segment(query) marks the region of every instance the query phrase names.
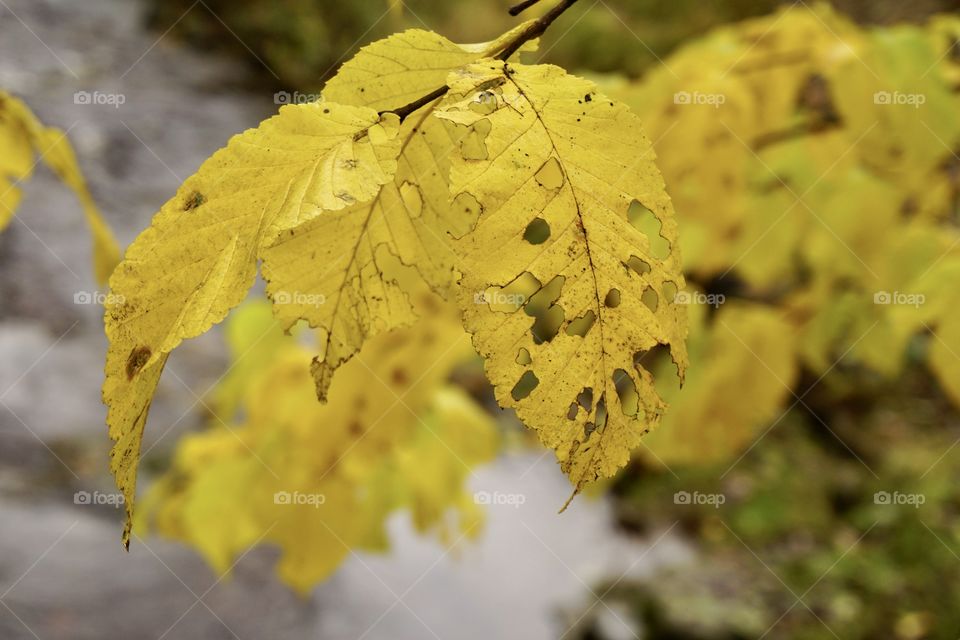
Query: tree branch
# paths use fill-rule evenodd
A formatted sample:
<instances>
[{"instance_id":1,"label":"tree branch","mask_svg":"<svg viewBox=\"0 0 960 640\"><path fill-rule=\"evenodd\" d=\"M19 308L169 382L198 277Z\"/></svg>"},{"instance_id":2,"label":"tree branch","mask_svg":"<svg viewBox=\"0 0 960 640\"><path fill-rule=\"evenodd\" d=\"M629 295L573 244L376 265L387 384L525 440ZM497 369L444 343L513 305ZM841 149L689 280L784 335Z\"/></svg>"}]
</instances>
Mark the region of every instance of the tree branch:
<instances>
[{"instance_id":1,"label":"tree branch","mask_svg":"<svg viewBox=\"0 0 960 640\"><path fill-rule=\"evenodd\" d=\"M528 8L538 3L541 0L523 0L523 1L514 6L509 9L508 13L512 16L517 16Z\"/></svg>"},{"instance_id":2,"label":"tree branch","mask_svg":"<svg viewBox=\"0 0 960 640\"><path fill-rule=\"evenodd\" d=\"M506 61L519 50L525 43L542 35L556 19L578 1L576 0L561 0L558 4L540 18L534 21L507 43L504 47L494 58ZM445 85L408 104L401 107L380 112L381 114L392 113L400 117L401 122L407 117L421 108L443 96L449 91L449 87ZM530 6L533 2L523 3L523 8Z\"/></svg>"}]
</instances>

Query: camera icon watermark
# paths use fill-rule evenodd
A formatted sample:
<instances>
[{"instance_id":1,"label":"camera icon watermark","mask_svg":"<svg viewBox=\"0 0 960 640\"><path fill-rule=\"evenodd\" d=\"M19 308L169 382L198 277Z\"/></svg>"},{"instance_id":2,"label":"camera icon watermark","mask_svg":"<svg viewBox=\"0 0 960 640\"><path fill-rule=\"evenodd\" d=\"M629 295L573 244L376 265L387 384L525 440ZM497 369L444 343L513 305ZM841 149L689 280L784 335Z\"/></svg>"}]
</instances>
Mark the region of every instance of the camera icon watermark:
<instances>
[{"instance_id":1,"label":"camera icon watermark","mask_svg":"<svg viewBox=\"0 0 960 640\"><path fill-rule=\"evenodd\" d=\"M874 494L874 502L876 505L891 506L900 506L904 505L911 506L918 508L926 502L926 498L924 494L918 494L902 493L898 491L891 492L883 491L879 491Z\"/></svg>"},{"instance_id":2,"label":"camera icon watermark","mask_svg":"<svg viewBox=\"0 0 960 640\"><path fill-rule=\"evenodd\" d=\"M125 304L125 297L121 294L105 293L97 291L79 291L74 293L72 302L76 305L102 305Z\"/></svg>"},{"instance_id":3,"label":"camera icon watermark","mask_svg":"<svg viewBox=\"0 0 960 640\"><path fill-rule=\"evenodd\" d=\"M486 491L479 491L474 493L474 503L478 505L497 506L512 506L516 509L526 503L526 495L519 493L504 493L496 491L492 492Z\"/></svg>"},{"instance_id":4,"label":"camera icon watermark","mask_svg":"<svg viewBox=\"0 0 960 640\"><path fill-rule=\"evenodd\" d=\"M508 305L518 307L526 303L527 298L524 294L516 293L505 293L501 291L485 291L474 293L473 300L474 304L499 305Z\"/></svg>"},{"instance_id":5,"label":"camera icon watermark","mask_svg":"<svg viewBox=\"0 0 960 640\"><path fill-rule=\"evenodd\" d=\"M92 92L84 91L76 91L73 97L74 104L79 105L101 105L112 106L118 109L126 102L126 95L119 93L108 93L97 91Z\"/></svg>"},{"instance_id":6,"label":"camera icon watermark","mask_svg":"<svg viewBox=\"0 0 960 640\"><path fill-rule=\"evenodd\" d=\"M697 91L692 92L684 91L680 91L673 95L673 104L686 106L690 105L697 106L710 106L717 108L725 104L727 99L725 94L719 93L705 93Z\"/></svg>"},{"instance_id":7,"label":"camera icon watermark","mask_svg":"<svg viewBox=\"0 0 960 640\"><path fill-rule=\"evenodd\" d=\"M911 306L918 308L925 303L925 295L916 293L907 293L896 291L891 292L885 291L878 291L874 293L873 300L875 305L896 305Z\"/></svg>"},{"instance_id":8,"label":"camera icon watermark","mask_svg":"<svg viewBox=\"0 0 960 640\"><path fill-rule=\"evenodd\" d=\"M911 106L918 108L926 103L927 99L924 93L904 93L897 91L892 92L884 91L879 91L874 94L873 98L874 104L878 105L903 106Z\"/></svg>"},{"instance_id":9,"label":"camera icon watermark","mask_svg":"<svg viewBox=\"0 0 960 640\"><path fill-rule=\"evenodd\" d=\"M696 291L691 292L685 291L679 291L674 297L673 303L683 305L707 305L716 308L725 303L727 297L723 294L707 294Z\"/></svg>"},{"instance_id":10,"label":"camera icon watermark","mask_svg":"<svg viewBox=\"0 0 960 640\"><path fill-rule=\"evenodd\" d=\"M712 506L717 509L726 502L726 496L721 493L702 493L698 491L691 492L683 491L679 491L674 494L674 504L681 505L703 505Z\"/></svg>"},{"instance_id":11,"label":"camera icon watermark","mask_svg":"<svg viewBox=\"0 0 960 640\"><path fill-rule=\"evenodd\" d=\"M289 92L287 91L279 91L274 94L274 103L278 105L305 104L322 101L323 99L321 94L311 93L305 93L298 91Z\"/></svg>"},{"instance_id":12,"label":"camera icon watermark","mask_svg":"<svg viewBox=\"0 0 960 640\"><path fill-rule=\"evenodd\" d=\"M279 291L272 296L273 305L293 305L320 307L326 303L326 296L323 294L317 294L295 291L291 292L287 291Z\"/></svg>"},{"instance_id":13,"label":"camera icon watermark","mask_svg":"<svg viewBox=\"0 0 960 640\"><path fill-rule=\"evenodd\" d=\"M314 508L318 508L323 505L326 501L325 495L321 493L305 493L298 491L291 492L285 491L280 491L273 494L273 502L275 505L290 506L309 506Z\"/></svg>"},{"instance_id":14,"label":"camera icon watermark","mask_svg":"<svg viewBox=\"0 0 960 640\"><path fill-rule=\"evenodd\" d=\"M106 493L98 491L88 492L90 491L76 491L73 497L73 504L87 506L99 506L104 505L116 507L122 506L125 502L125 496L121 493Z\"/></svg>"}]
</instances>

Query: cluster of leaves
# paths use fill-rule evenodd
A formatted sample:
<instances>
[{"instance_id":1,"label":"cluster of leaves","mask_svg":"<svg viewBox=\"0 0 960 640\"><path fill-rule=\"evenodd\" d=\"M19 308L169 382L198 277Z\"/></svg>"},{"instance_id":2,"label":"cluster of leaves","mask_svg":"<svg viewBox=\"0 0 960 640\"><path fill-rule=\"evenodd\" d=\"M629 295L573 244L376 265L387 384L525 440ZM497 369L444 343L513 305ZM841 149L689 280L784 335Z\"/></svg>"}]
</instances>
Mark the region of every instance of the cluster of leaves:
<instances>
[{"instance_id":1,"label":"cluster of leaves","mask_svg":"<svg viewBox=\"0 0 960 640\"><path fill-rule=\"evenodd\" d=\"M649 455L621 478L614 489L621 521L628 530L659 530L675 523L703 545L693 562L655 573L647 583L611 583L608 598L624 603L651 636L702 639L773 637L808 638L953 638L958 626L956 464L959 338L951 308L957 296L960 139L960 19L937 16L924 25L861 29L824 7L788 9L766 18L724 28L685 48L641 84L612 83L606 88L642 112L679 211L686 276L711 297L691 307L690 373L682 400L648 439ZM677 491L724 496L723 505L676 503ZM920 505L877 499L878 491L920 498ZM587 615L578 630L582 637L605 637ZM898 305L894 292L913 297Z\"/></svg>"},{"instance_id":2,"label":"cluster of leaves","mask_svg":"<svg viewBox=\"0 0 960 640\"><path fill-rule=\"evenodd\" d=\"M366 344L361 354L343 366L332 385L330 403L318 404L313 391L309 349L284 335L265 301L246 303L227 323L228 343L237 364L223 380L210 401L211 425L202 432L184 437L178 444L173 465L143 498L137 525L196 547L219 573L228 572L236 558L256 544L273 544L281 550L278 571L280 578L303 594L334 570L354 550L382 550L387 546L386 519L396 509L408 508L419 532L434 532L449 544L455 536L479 534L482 514L463 484L472 466L491 460L498 450L498 433L491 417L462 390L446 382L454 366L473 352L452 306L426 293L420 295L421 307L430 313L414 326L378 336ZM427 369L416 366L421 360L435 363Z\"/></svg>"},{"instance_id":3,"label":"cluster of leaves","mask_svg":"<svg viewBox=\"0 0 960 640\"><path fill-rule=\"evenodd\" d=\"M669 464L706 462L739 452L792 401L791 390L803 371L839 390L862 383L864 375L895 379L908 361L924 361L949 396L960 405L960 326L956 314L960 265L960 118L959 18L936 16L926 24L861 29L822 4L812 8L793 6L770 16L723 28L681 49L639 84L610 80L604 89L631 104L642 116L681 218L681 245L686 275L704 295L692 297L690 353L694 365L677 409L666 416L664 427L646 441L654 458ZM748 402L738 392L745 387L752 391ZM675 399L675 391L663 389L666 400Z\"/></svg>"},{"instance_id":4,"label":"cluster of leaves","mask_svg":"<svg viewBox=\"0 0 960 640\"><path fill-rule=\"evenodd\" d=\"M276 116L235 137L201 166L131 245L109 282L115 296L104 312L109 344L103 393L114 447L110 464L127 502L129 531L143 431L153 393L170 352L185 339L204 333L242 301L255 280L258 260L275 315L285 330L302 320L319 331L318 352L310 367L320 400L327 402L335 372L370 340L430 314L388 269L397 262L414 267L424 283L458 305L502 407L511 407L555 454L576 490L623 467L642 435L657 424L665 406L643 357L664 348L681 378L686 367L686 309L674 300L683 287L673 209L638 118L623 105L600 95L593 84L549 65L524 65L515 60L574 0L564 0L541 19L527 22L488 44L463 46L427 31L410 30L366 46L326 85L320 102L284 106Z\"/></svg>"},{"instance_id":5,"label":"cluster of leaves","mask_svg":"<svg viewBox=\"0 0 960 640\"><path fill-rule=\"evenodd\" d=\"M75 155L65 132L57 128L45 127L21 100L0 89L0 233L10 224L22 197L20 184L30 179L37 165L42 162L66 185L74 192L79 200L93 239L93 253L94 271L98 282L105 283L119 260L119 249L112 233L96 206L78 166Z\"/></svg>"}]
</instances>

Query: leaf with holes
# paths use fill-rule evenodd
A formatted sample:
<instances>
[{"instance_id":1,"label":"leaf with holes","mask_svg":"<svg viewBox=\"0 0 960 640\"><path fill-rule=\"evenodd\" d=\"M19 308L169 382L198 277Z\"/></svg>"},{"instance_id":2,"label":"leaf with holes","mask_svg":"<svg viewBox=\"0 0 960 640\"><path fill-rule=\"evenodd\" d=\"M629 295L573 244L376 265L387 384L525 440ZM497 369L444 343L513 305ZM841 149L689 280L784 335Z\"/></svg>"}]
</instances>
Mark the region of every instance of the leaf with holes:
<instances>
[{"instance_id":1,"label":"leaf with holes","mask_svg":"<svg viewBox=\"0 0 960 640\"><path fill-rule=\"evenodd\" d=\"M552 66L527 66L491 60L468 66L448 78L451 91L437 115L467 128L452 165L451 184L454 205L481 211L476 229L461 240L462 261L459 300L466 326L482 356L501 405L515 409L522 420L537 431L542 442L553 449L577 490L595 479L611 476L624 465L643 435L657 424L665 407L642 360L649 352L667 349L682 379L687 364L685 307L675 300L684 285L676 243L676 226L672 205L637 116L597 92L594 85Z\"/></svg>"},{"instance_id":2,"label":"leaf with holes","mask_svg":"<svg viewBox=\"0 0 960 640\"><path fill-rule=\"evenodd\" d=\"M400 152L395 177L371 200L318 218L287 233L264 252L264 273L272 299L285 301L275 309L285 328L302 319L328 331L313 367L319 397L325 400L335 370L355 353L364 336L413 322L404 291L382 273L391 256L415 267L434 290L445 296L451 284L455 257L452 238L466 233L476 222L475 212L449 207L449 152L460 142L456 128L431 116L437 104L437 99L409 115L399 127ZM493 42L477 45L458 45L435 33L412 29L366 46L324 87L324 99L381 110L396 109L442 85L449 72L499 50L524 24Z\"/></svg>"}]
</instances>

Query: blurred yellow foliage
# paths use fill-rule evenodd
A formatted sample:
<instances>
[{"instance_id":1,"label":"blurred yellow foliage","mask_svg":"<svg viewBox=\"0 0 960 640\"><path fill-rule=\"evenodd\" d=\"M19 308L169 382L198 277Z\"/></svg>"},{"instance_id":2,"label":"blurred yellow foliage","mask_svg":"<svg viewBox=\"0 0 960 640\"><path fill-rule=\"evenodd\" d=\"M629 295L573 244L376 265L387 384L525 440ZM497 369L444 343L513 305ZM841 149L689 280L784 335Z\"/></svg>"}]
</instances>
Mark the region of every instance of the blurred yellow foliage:
<instances>
[{"instance_id":1,"label":"blurred yellow foliage","mask_svg":"<svg viewBox=\"0 0 960 640\"><path fill-rule=\"evenodd\" d=\"M274 544L282 550L277 572L284 581L303 593L336 569L353 550L381 550L387 548L386 519L398 509L409 509L417 530L434 532L448 545L459 535L477 535L482 514L464 485L474 466L492 459L498 448L498 434L492 419L461 390L445 382L456 364L473 355L470 344L451 307L426 294L418 299L425 318L414 326L378 336L340 370L328 404L317 403L310 371L310 349L283 335L266 302L252 302L242 307L228 322L229 347L237 363L257 363L233 369L215 393L214 417L208 430L186 437L179 443L172 469L155 484L143 501L136 524L195 546L218 572L228 572L235 560L255 544Z\"/></svg>"},{"instance_id":2,"label":"blurred yellow foliage","mask_svg":"<svg viewBox=\"0 0 960 640\"><path fill-rule=\"evenodd\" d=\"M960 304L960 157L960 53L960 17L939 15L925 25L860 28L822 3L810 8L797 4L766 17L724 27L684 47L638 84L608 78L605 90L631 104L643 119L677 210L685 272L694 284L730 303L714 313L699 313L692 330L690 387L675 396L661 432L648 441L653 456L667 464L735 454L755 438L757 429L772 422L794 400L789 393L799 366L818 377L855 365L891 378L899 374L916 336L924 336L920 353L947 393L960 405L960 318L950 310ZM726 401L739 385L750 395ZM751 303L733 308L735 297Z\"/></svg>"},{"instance_id":3,"label":"blurred yellow foliage","mask_svg":"<svg viewBox=\"0 0 960 640\"><path fill-rule=\"evenodd\" d=\"M93 239L93 252L94 272L98 283L105 283L119 260L119 250L112 232L100 213L87 187L66 133L57 128L45 127L22 101L0 89L0 231L10 224L22 196L19 184L31 177L36 166L41 162L47 165L62 182L72 189L79 200Z\"/></svg>"}]
</instances>

